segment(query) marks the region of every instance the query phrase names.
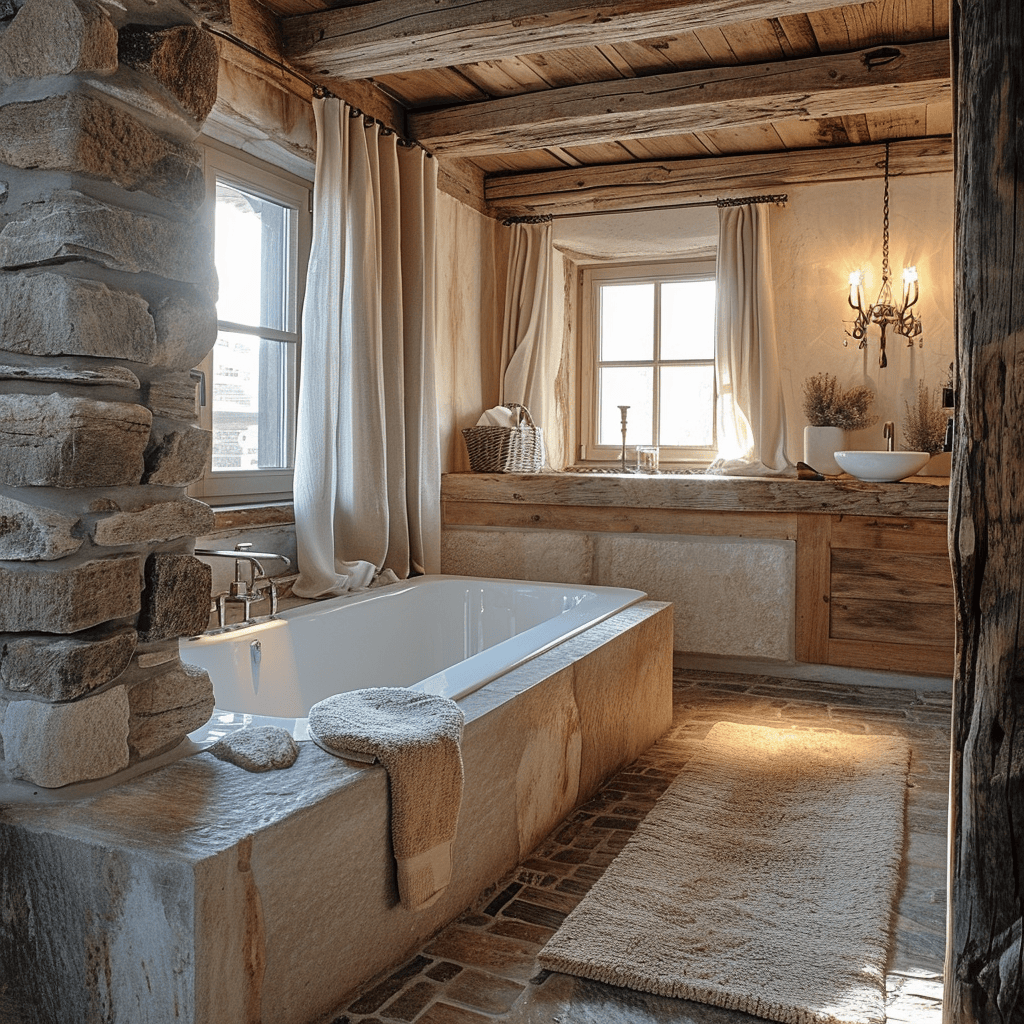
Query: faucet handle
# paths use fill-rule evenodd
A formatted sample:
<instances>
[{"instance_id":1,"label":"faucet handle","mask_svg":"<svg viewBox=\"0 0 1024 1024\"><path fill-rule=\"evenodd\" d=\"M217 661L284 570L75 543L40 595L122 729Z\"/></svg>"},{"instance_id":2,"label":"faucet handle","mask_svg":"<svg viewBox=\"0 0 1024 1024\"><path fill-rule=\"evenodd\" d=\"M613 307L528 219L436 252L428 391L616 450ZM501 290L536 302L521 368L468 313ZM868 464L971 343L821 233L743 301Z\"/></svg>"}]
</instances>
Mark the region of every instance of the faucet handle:
<instances>
[{"instance_id":1,"label":"faucet handle","mask_svg":"<svg viewBox=\"0 0 1024 1024\"><path fill-rule=\"evenodd\" d=\"M235 545L234 550L238 552L247 552L253 548L252 542L240 542ZM236 560L234 577L236 586L242 582L240 572L241 562L246 560ZM249 567L249 579L248 584L251 586L256 581L256 571L250 562ZM244 585L242 591L244 594Z\"/></svg>"},{"instance_id":2,"label":"faucet handle","mask_svg":"<svg viewBox=\"0 0 1024 1024\"><path fill-rule=\"evenodd\" d=\"M895 451L895 425L893 421L886 421L883 426L883 439L887 441L887 450L891 451Z\"/></svg>"}]
</instances>

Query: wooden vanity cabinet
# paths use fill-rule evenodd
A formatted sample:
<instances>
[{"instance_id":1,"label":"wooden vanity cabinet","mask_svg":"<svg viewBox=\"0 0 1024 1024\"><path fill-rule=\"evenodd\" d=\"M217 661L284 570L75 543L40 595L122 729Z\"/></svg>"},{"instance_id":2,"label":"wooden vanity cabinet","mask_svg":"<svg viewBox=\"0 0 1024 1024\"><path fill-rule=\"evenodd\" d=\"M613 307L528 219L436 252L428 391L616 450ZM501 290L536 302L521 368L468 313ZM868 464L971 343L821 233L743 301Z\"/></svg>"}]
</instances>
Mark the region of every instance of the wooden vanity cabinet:
<instances>
[{"instance_id":1,"label":"wooden vanity cabinet","mask_svg":"<svg viewBox=\"0 0 1024 1024\"><path fill-rule=\"evenodd\" d=\"M951 571L947 550L948 482L936 478L894 483L867 483L847 478L824 481L687 476L590 475L570 474L451 474L442 479L443 526L607 533L680 535L688 537L776 539L795 542L795 658L799 662L951 678L954 652L954 608Z\"/></svg>"},{"instance_id":2,"label":"wooden vanity cabinet","mask_svg":"<svg viewBox=\"0 0 1024 1024\"><path fill-rule=\"evenodd\" d=\"M911 518L807 514L798 516L796 594L797 613L796 652L797 661L932 675L951 675L953 668L954 607L946 525L943 521Z\"/></svg>"}]
</instances>

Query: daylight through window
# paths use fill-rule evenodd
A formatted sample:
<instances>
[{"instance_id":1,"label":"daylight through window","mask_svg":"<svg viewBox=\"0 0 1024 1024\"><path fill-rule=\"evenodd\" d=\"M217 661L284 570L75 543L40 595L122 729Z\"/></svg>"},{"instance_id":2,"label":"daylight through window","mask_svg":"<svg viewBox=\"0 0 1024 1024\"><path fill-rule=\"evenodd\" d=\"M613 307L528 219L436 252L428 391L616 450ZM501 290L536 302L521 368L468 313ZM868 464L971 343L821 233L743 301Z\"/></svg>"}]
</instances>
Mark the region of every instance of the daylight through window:
<instances>
[{"instance_id":1,"label":"daylight through window","mask_svg":"<svg viewBox=\"0 0 1024 1024\"><path fill-rule=\"evenodd\" d=\"M627 452L637 445L659 445L662 461L708 460L715 453L715 378L714 355L715 282L714 263L592 268L584 271L584 372L589 408L583 427L583 459L613 459L621 450L621 405L627 405Z\"/></svg>"},{"instance_id":2,"label":"daylight through window","mask_svg":"<svg viewBox=\"0 0 1024 1024\"><path fill-rule=\"evenodd\" d=\"M208 189L212 191L215 259L219 282L217 342L203 367L207 382L207 403L203 419L213 434L212 463L200 489L204 496L285 496L291 489L299 340L301 247L308 244L308 231L304 230L306 190L286 179L216 152L208 155Z\"/></svg>"}]
</instances>

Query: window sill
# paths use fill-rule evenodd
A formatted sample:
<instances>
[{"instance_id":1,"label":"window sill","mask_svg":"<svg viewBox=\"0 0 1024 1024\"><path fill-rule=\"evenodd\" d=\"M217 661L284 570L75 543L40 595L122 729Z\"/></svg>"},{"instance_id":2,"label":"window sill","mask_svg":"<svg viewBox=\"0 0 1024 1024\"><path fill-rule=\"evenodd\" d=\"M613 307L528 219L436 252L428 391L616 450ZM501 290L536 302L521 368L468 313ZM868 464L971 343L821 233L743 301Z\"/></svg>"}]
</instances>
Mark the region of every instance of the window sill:
<instances>
[{"instance_id":1,"label":"window sill","mask_svg":"<svg viewBox=\"0 0 1024 1024\"><path fill-rule=\"evenodd\" d=\"M237 529L251 529L261 527L293 524L295 520L293 503L289 502L276 504L259 504L228 506L220 506L213 509L215 517L214 531Z\"/></svg>"}]
</instances>

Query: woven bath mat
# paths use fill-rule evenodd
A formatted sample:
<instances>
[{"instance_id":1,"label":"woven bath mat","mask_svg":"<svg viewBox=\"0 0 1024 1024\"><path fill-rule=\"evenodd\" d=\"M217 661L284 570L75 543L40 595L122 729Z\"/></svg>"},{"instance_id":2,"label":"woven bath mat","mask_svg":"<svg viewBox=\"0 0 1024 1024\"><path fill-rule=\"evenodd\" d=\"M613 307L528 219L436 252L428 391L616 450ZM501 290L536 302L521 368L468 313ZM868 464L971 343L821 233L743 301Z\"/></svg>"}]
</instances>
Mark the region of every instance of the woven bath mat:
<instances>
[{"instance_id":1,"label":"woven bath mat","mask_svg":"<svg viewBox=\"0 0 1024 1024\"><path fill-rule=\"evenodd\" d=\"M547 944L539 959L549 969L655 994L690 999L792 1024L868 1024L885 1022L885 969L902 849L909 746L900 738L791 731L717 723L610 867Z\"/></svg>"}]
</instances>

